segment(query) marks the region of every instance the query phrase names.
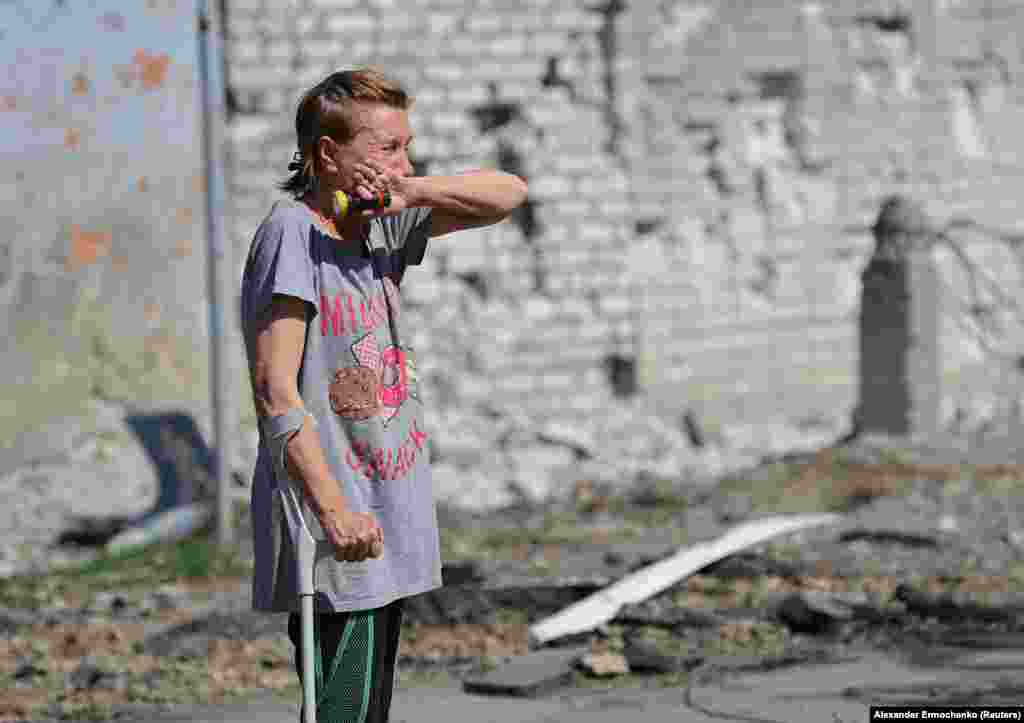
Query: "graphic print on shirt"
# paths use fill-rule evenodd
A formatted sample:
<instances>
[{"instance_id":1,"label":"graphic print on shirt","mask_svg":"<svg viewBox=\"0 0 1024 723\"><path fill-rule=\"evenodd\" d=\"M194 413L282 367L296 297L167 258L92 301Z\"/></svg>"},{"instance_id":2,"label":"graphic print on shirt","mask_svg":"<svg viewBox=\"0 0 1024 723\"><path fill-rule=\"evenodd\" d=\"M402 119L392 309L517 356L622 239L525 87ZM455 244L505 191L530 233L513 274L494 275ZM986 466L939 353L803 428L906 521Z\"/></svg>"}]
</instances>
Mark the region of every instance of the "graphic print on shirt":
<instances>
[{"instance_id":1,"label":"graphic print on shirt","mask_svg":"<svg viewBox=\"0 0 1024 723\"><path fill-rule=\"evenodd\" d=\"M420 399L417 369L412 349L402 344L397 327L400 314L399 274L385 272L381 282L373 281L376 293L360 293L349 287L320 295L320 332L328 344L340 343L338 365L328 385L329 407L341 418L355 422L378 421L387 434L382 438L371 432L371 428L359 424L349 427L350 447L344 453L345 464L357 475L369 480L390 481L406 478L426 451L427 434L422 430L419 407Z\"/></svg>"},{"instance_id":2,"label":"graphic print on shirt","mask_svg":"<svg viewBox=\"0 0 1024 723\"><path fill-rule=\"evenodd\" d=\"M356 367L346 365L336 370L329 387L330 404L334 412L348 419L363 420L379 415L386 427L409 398L419 402L417 373L411 349L392 343L389 315L397 322L400 310L400 291L393 274L385 274L381 285L383 293L371 294L367 297L350 293L335 293L332 298L325 293L321 298L321 336L353 339L349 346Z\"/></svg>"},{"instance_id":3,"label":"graphic print on shirt","mask_svg":"<svg viewBox=\"0 0 1024 723\"><path fill-rule=\"evenodd\" d=\"M400 311L400 296L398 287L391 278L385 277L383 281L384 293L371 294L368 299L349 293L335 293L332 298L326 294L321 295L320 321L321 337L332 337L355 336L374 331L377 327L387 325L389 310L397 321Z\"/></svg>"},{"instance_id":4,"label":"graphic print on shirt","mask_svg":"<svg viewBox=\"0 0 1024 723\"><path fill-rule=\"evenodd\" d=\"M381 414L380 378L378 370L365 367L344 367L337 370L328 388L329 403L333 411L340 416L355 420L365 420Z\"/></svg>"},{"instance_id":5,"label":"graphic print on shirt","mask_svg":"<svg viewBox=\"0 0 1024 723\"><path fill-rule=\"evenodd\" d=\"M383 423L386 427L398 413L403 403L410 398L418 401L416 381L417 381L413 354L393 344L380 351L376 333L370 332L352 344L352 354L359 365L358 369L371 371L376 382L376 405L383 418Z\"/></svg>"}]
</instances>

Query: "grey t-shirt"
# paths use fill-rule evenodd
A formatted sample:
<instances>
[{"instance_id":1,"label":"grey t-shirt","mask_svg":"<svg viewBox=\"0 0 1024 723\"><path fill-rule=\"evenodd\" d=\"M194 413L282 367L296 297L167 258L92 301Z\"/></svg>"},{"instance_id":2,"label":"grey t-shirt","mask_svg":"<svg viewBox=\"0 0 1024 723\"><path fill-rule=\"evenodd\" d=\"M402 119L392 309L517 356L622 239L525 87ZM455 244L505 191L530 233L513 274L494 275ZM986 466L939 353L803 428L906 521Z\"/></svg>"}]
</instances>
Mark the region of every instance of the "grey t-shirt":
<instances>
[{"instance_id":1,"label":"grey t-shirt","mask_svg":"<svg viewBox=\"0 0 1024 723\"><path fill-rule=\"evenodd\" d=\"M384 530L384 557L354 564L325 558L316 565L317 609L325 612L369 609L441 586L441 568L438 533L421 396L414 354L402 329L400 283L407 266L421 262L428 241L429 209L412 209L372 220L369 238L373 256L363 243L343 242L324 233L307 205L291 200L276 202L254 235L242 279L241 308L244 337L250 355L258 323L276 293L307 301L309 321L299 376L299 391L308 412L314 416L321 444L332 472L353 510L373 513ZM253 607L263 611L298 611L293 541L297 532L289 528L278 491L294 481L277 477L266 440L262 438L251 491L255 555ZM316 537L324 536L307 504L304 508L306 522Z\"/></svg>"}]
</instances>

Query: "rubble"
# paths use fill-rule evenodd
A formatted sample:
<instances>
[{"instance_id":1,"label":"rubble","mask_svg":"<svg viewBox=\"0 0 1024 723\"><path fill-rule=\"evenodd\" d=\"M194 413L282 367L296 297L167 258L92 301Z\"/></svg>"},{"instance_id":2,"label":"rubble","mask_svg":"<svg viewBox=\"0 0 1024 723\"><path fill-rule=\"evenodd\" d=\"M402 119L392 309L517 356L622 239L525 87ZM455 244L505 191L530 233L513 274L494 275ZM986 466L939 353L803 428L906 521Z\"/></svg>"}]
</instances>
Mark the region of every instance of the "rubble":
<instances>
[{"instance_id":1,"label":"rubble","mask_svg":"<svg viewBox=\"0 0 1024 723\"><path fill-rule=\"evenodd\" d=\"M599 677L605 677L628 674L631 669L626 657L622 654L609 651L602 652L589 652L579 658L577 665L588 674Z\"/></svg>"},{"instance_id":2,"label":"rubble","mask_svg":"<svg viewBox=\"0 0 1024 723\"><path fill-rule=\"evenodd\" d=\"M870 456L844 458L835 451L791 457L784 480L751 470L740 487L663 482L644 475L625 491L605 481L579 480L543 506L523 500L504 510L473 511L442 505L438 511L448 532L485 530L496 535L486 549L463 545L464 558L445 561L443 588L408 600L400 668L440 671L463 682L466 690L497 695L538 696L568 684L576 674L590 676L592 685L624 678L632 685L662 685L704 668L763 670L793 655L802 643L839 653L851 644L900 651L934 661L956 658L977 666L1005 666L1017 653L1021 628L1018 563L1003 526L991 523L1000 508L968 499L987 499L985 489L1002 494L1003 479L1017 468L915 467L909 461L884 463ZM160 686L158 665L215 666L236 646L267 640L265 681L284 686L294 677L282 618L247 612L248 590L241 579L239 590L198 603L180 586L161 587L140 595L113 588L80 602L43 603L29 615L0 613L0 646L6 635L12 660L5 673L27 689L73 673L82 660L54 663L26 654L23 641L45 630L82 630L76 641L66 642L66 632L52 633L54 656L87 645L99 652L108 644L122 656L134 645L148 682ZM741 488L749 495L749 521L738 526L750 530L765 500L758 485L808 491L811 479L840 479L854 488L876 492L835 523L725 549L679 580L667 574L641 599L623 602L607 619L538 644L531 634L537 626L637 575L679 559L678 532L688 534L684 549L709 551L731 535L721 521L722 498ZM508 423L508 439L562 447L578 457L586 439L548 428L545 442ZM83 667L77 695L126 696L115 681ZM626 517L665 521L646 525L638 538L611 538ZM935 512L955 509L959 523L956 531L937 529ZM897 489L884 480L909 473L910 484ZM104 642L102 630L124 630L117 642ZM551 514L561 527L548 527Z\"/></svg>"},{"instance_id":3,"label":"rubble","mask_svg":"<svg viewBox=\"0 0 1024 723\"><path fill-rule=\"evenodd\" d=\"M906 584L901 584L896 589L893 597L904 604L908 613L923 618L933 618L942 622L963 622L1000 623L1014 625L1024 624L1024 604L1019 603L1011 605L999 606L984 605L973 601L956 600L952 595L936 595L917 590Z\"/></svg>"},{"instance_id":4,"label":"rubble","mask_svg":"<svg viewBox=\"0 0 1024 723\"><path fill-rule=\"evenodd\" d=\"M833 593L811 592L803 591L786 595L773 610L777 618L794 632L813 634L836 633L841 624L853 620L854 614L847 600Z\"/></svg>"},{"instance_id":5,"label":"rubble","mask_svg":"<svg viewBox=\"0 0 1024 723\"><path fill-rule=\"evenodd\" d=\"M603 590L570 606L556 615L532 625L531 632L533 639L540 644L564 635L588 630L613 618L625 603L639 602L659 592L709 564L743 549L785 534L816 526L834 524L841 519L836 514L760 518L740 525L721 538L684 549L672 556L632 574Z\"/></svg>"},{"instance_id":6,"label":"rubble","mask_svg":"<svg viewBox=\"0 0 1024 723\"><path fill-rule=\"evenodd\" d=\"M630 670L635 672L656 673L677 673L693 669L704 661L704 656L700 654L668 654L663 652L654 644L635 636L629 636L624 643L623 656Z\"/></svg>"},{"instance_id":7,"label":"rubble","mask_svg":"<svg viewBox=\"0 0 1024 723\"><path fill-rule=\"evenodd\" d=\"M562 649L556 648L536 651L514 658L498 669L482 675L467 677L463 683L463 689L469 693L492 695L508 695L520 697L536 697L563 686L572 678L574 665L590 650L585 646Z\"/></svg>"}]
</instances>

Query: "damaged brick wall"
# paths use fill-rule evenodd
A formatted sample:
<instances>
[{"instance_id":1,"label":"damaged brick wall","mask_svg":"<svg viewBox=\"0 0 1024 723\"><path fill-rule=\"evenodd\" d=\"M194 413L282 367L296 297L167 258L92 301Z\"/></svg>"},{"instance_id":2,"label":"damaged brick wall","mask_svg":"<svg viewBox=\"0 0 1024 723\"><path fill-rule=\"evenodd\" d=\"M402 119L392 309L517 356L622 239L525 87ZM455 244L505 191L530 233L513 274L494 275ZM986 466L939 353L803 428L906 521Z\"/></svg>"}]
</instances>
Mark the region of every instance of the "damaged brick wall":
<instances>
[{"instance_id":1,"label":"damaged brick wall","mask_svg":"<svg viewBox=\"0 0 1024 723\"><path fill-rule=\"evenodd\" d=\"M1012 201L1024 143L1009 131L1021 116L1021 52L1012 35L1024 19L1020 5L1008 2L909 2L845 3L535 0L527 3L419 1L396 13L389 2L307 0L286 5L260 0L230 2L230 71L240 119L252 140L238 142L238 238L247 239L291 153L291 107L300 90L334 67L373 62L387 67L415 89L416 163L434 173L487 162L521 174L531 182L530 201L508 225L438 241L408 291L422 321L427 376L443 406L525 405L540 417L576 417L639 389L655 407L695 407L707 417L834 415L855 405L859 275L872 249L870 226L884 196L901 191L922 200L940 223L957 213L1003 228L1016 223ZM963 331L948 322L946 365L953 375L969 362L961 353Z\"/></svg>"},{"instance_id":2,"label":"damaged brick wall","mask_svg":"<svg viewBox=\"0 0 1024 723\"><path fill-rule=\"evenodd\" d=\"M858 343L849 335L859 299L859 273L871 250L870 228L885 196L901 192L923 201L938 229L960 216L1008 233L972 238L966 253L1002 258L1005 263L980 262L1005 293L1016 294L1020 269L1012 233L1020 224L1013 200L1024 146L1007 128L1021 119L1021 52L1012 39L1024 20L1019 4L923 1L911 3L665 3L640 74L640 119L645 121L647 157L662 159L661 165L639 161L651 182L632 182L652 196L651 215L666 206L704 233L695 244L702 252L686 275L705 285L702 319L720 320L724 343L746 324L765 331L797 323L805 336L791 344L773 334L754 358L771 368L772 389L780 379L789 391L779 397L807 405L810 388L819 393L830 387L851 391ZM944 279L943 359L947 381L970 377L971 382L950 384L946 408L971 403L969 385L1005 384L1007 366L977 348L961 317L969 283L948 252L938 251ZM1019 320L1002 326L998 345L1005 352L1021 343ZM695 352L713 369L719 354ZM985 383L977 367L1000 368ZM695 233L689 228L673 237L677 244Z\"/></svg>"},{"instance_id":3,"label":"damaged brick wall","mask_svg":"<svg viewBox=\"0 0 1024 723\"><path fill-rule=\"evenodd\" d=\"M520 433L543 422L588 420L628 412L662 415L643 440L609 423L586 444L647 460L687 443L686 432L699 419L698 437L714 444L714 421L847 418L856 401L860 274L873 248L870 229L883 198L900 192L922 201L927 214L962 245L939 244L934 255L942 273L945 409L969 403L981 388L998 401L1015 389L1019 352L1017 190L1024 162L1021 50L1014 35L1024 20L1020 4L1006 0L831 2L639 0L415 0L222 0L227 32L234 250L239 264L253 231L268 207L293 151L293 106L300 92L337 66L372 63L388 67L415 91L415 162L432 173L488 163L520 173L530 181L530 201L505 225L438 240L407 288L441 445L454 465L469 469L483 451L530 442L530 455L556 468L586 456L575 447L540 441ZM141 40L133 11L20 1L0 5L9 38L10 72L0 91L0 122L36 129L0 189L14 232L0 242L0 290L4 324L28 318L36 335L18 339L20 388L49 388L59 402L19 406L55 416L89 396L123 399L160 389L206 397L198 142L168 143L167 131L195 123L192 21L183 3L150 2L136 12L160 32ZM98 40L81 53L35 41L51 22L80 12ZM136 108L161 120L129 126L156 158L119 150L106 118ZM498 473L523 477L509 457L497 456Z\"/></svg>"}]
</instances>

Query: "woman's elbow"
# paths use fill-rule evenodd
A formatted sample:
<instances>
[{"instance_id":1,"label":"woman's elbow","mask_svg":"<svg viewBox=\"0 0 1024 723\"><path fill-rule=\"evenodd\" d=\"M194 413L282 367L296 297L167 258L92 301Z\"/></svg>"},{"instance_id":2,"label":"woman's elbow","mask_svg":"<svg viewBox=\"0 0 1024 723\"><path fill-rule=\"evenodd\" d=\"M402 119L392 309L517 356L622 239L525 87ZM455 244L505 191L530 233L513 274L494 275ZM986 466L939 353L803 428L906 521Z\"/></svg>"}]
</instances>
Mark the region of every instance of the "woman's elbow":
<instances>
[{"instance_id":1,"label":"woman's elbow","mask_svg":"<svg viewBox=\"0 0 1024 723\"><path fill-rule=\"evenodd\" d=\"M281 415L289 410L302 404L295 381L284 378L278 378L267 376L256 380L254 387L255 403L259 414L264 417L272 417Z\"/></svg>"}]
</instances>

